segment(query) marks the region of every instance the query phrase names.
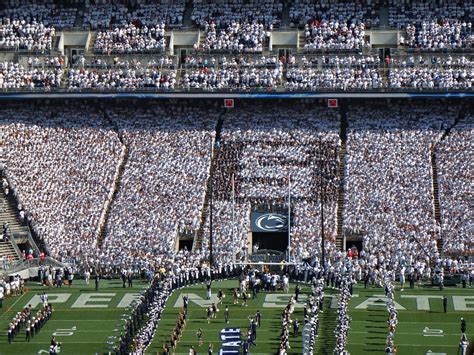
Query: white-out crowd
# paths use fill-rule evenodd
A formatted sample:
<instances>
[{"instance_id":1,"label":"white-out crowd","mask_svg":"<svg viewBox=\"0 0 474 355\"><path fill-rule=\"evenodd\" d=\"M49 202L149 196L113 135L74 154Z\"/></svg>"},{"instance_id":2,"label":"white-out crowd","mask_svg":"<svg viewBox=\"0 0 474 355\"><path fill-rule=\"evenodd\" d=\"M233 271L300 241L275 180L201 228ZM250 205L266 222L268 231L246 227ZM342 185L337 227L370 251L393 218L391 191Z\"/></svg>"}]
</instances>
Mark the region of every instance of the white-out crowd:
<instances>
[{"instance_id":1,"label":"white-out crowd","mask_svg":"<svg viewBox=\"0 0 474 355\"><path fill-rule=\"evenodd\" d=\"M350 108L348 115L348 132L346 166L344 229L349 233L360 233L364 235L364 249L374 256L382 252L386 258L402 256L408 260L426 265L427 260L437 260L438 254L436 243L441 227L435 221L432 192L432 172L431 151L440 140L445 130L453 124L459 112L459 108L452 106L437 107L411 106L397 106L391 107L372 107L368 110L364 110L364 106ZM460 229L456 229L456 234L462 233Z\"/></svg>"},{"instance_id":2,"label":"white-out crowd","mask_svg":"<svg viewBox=\"0 0 474 355\"><path fill-rule=\"evenodd\" d=\"M307 245L318 245L320 239L319 188L321 183L325 184L326 197L325 206L327 213L325 220L326 238L332 241L335 237L335 214L337 194L337 149L340 143L339 133L339 122L334 112L324 109L312 108L306 105L296 108L277 105L272 108L262 105L247 109L243 108L232 111L226 115L214 172L214 181L216 200L214 206L214 236L221 260L233 260L238 252L238 258L245 258L247 245L247 232L249 228L249 214L253 206L264 204L270 205L287 203L288 186L290 182L294 224L292 228L291 248L295 257L302 257L307 254ZM320 158L324 159L326 172L322 182L318 173L320 169ZM232 176L235 184L235 199L231 196ZM205 227L207 236L209 229L209 215ZM207 249L208 241L204 240L203 248Z\"/></svg>"},{"instance_id":3,"label":"white-out crowd","mask_svg":"<svg viewBox=\"0 0 474 355\"><path fill-rule=\"evenodd\" d=\"M469 163L472 159L472 155L470 155L474 147L472 139L474 131L473 125L474 117L472 113L455 126L447 137L436 145L435 151L438 164L441 221L441 234L447 242L445 249L448 250L450 255L454 255L467 249L472 248L472 218L466 218L466 211L469 211L469 207L472 200L472 191L469 187L472 179L472 172L469 167Z\"/></svg>"},{"instance_id":4,"label":"white-out crowd","mask_svg":"<svg viewBox=\"0 0 474 355\"><path fill-rule=\"evenodd\" d=\"M252 90L268 91L283 90L299 90L303 91L326 90L471 90L473 82L474 64L467 56L413 56L388 57L382 62L380 58L373 56L309 55L281 57L250 54L233 56L225 55L219 57L209 56L196 57L187 55L180 70L175 56L157 56L142 53L139 57L134 57L130 54L118 54L110 57L99 55L87 57L77 56L73 59L72 68L66 69L64 56L36 56L22 57L18 62L10 61L0 62L0 89L11 90L70 90L83 89L134 90L138 89L169 90L199 90L204 91L237 90L245 91Z\"/></svg>"},{"instance_id":5,"label":"white-out crowd","mask_svg":"<svg viewBox=\"0 0 474 355\"><path fill-rule=\"evenodd\" d=\"M96 40L94 46L94 51L101 53L123 53L146 52L162 52L166 50L165 29L165 24L163 23L155 25L139 27L133 23L131 23L123 27L116 27L112 30L108 30L98 31Z\"/></svg>"}]
</instances>

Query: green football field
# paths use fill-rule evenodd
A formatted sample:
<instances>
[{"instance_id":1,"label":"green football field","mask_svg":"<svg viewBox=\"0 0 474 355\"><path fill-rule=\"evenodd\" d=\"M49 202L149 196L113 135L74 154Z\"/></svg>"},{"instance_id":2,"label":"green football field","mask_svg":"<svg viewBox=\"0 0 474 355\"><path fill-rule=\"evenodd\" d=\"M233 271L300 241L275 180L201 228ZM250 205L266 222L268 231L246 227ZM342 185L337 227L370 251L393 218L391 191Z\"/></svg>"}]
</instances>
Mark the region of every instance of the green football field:
<instances>
[{"instance_id":1,"label":"green football field","mask_svg":"<svg viewBox=\"0 0 474 355\"><path fill-rule=\"evenodd\" d=\"M96 293L94 280L87 286L83 280L75 280L72 287L64 286L60 288L44 288L33 282L27 283L28 291L21 296L6 298L0 311L0 355L13 354L47 354L51 338L55 334L58 341L62 342L61 354L84 354L107 353L110 345L106 342L116 340L108 337L119 336L126 319L127 307L147 284L142 282L135 281L133 288L123 288L119 280L110 281L101 279L99 289ZM12 344L8 344L7 337L8 325L16 313L29 303L36 311L41 307L38 295L45 290L55 310L52 317L35 337L29 343L25 341L25 335L24 330L17 336Z\"/></svg>"},{"instance_id":2,"label":"green football field","mask_svg":"<svg viewBox=\"0 0 474 355\"><path fill-rule=\"evenodd\" d=\"M46 353L53 333L62 344L61 354L105 354L110 350L112 342L119 336L127 317L127 308L138 294L148 284L136 281L133 288L122 288L121 281L101 281L99 292L95 291L93 282L88 286L81 280L75 280L74 287L46 290L55 309L53 317L30 343L25 342L24 333L20 334L12 344L8 344L6 334L8 324L16 312L29 303L38 310L39 293L44 289L34 283L28 283L29 292L22 295L6 299L0 313L0 354L31 354ZM194 345L200 354L205 354L209 343L213 343L214 353L218 352L221 344L219 333L225 327L246 330L249 323L248 317L253 316L258 308L262 315L262 327L257 330L257 346L251 349L251 354L275 354L278 347L281 328L280 315L291 294L261 292L256 300L249 300L248 307L233 304L232 289L239 286L237 279L213 283L213 297L221 287L226 293L224 305L220 305L217 317L207 324L206 313L205 286L201 284L176 290L170 297L159 325L159 330L148 350L148 354L155 354L161 350L164 341L169 338L181 305L182 296L186 294L190 299L188 321L177 349L177 354L188 354L190 347ZM398 354L425 354L430 350L435 354L457 354L460 331L460 317L467 319L467 332L471 339L474 332L474 289L448 288L441 292L435 288L427 287L399 292L397 286L396 299L399 308L399 322L395 336ZM386 322L387 316L382 289L356 287L350 305L351 327L349 334L348 349L351 354L383 354L387 329ZM337 302L331 297L337 294L336 290L327 289L324 304L324 313L320 314L320 331L316 343L316 354L332 354L334 346L334 332ZM290 354L302 354L301 325L299 337L290 339ZM196 331L202 327L204 343L203 347L198 347ZM230 310L230 324L224 324L223 311L226 304ZM448 297L448 313L443 313L441 295ZM303 322L303 309L297 307L293 316ZM303 292L308 292L309 288L303 287ZM290 292L295 290L292 284Z\"/></svg>"},{"instance_id":3,"label":"green football field","mask_svg":"<svg viewBox=\"0 0 474 355\"><path fill-rule=\"evenodd\" d=\"M461 334L460 327L460 318L465 317L467 324L467 334L470 341L474 340L474 288L448 287L441 291L437 288L428 286L417 289L406 288L401 293L397 284L395 299L397 303L399 322L395 334L395 344L398 349L398 354L425 354L430 351L434 353L457 354ZM387 333L387 323L388 315L384 302L376 296L383 296L383 289L375 288L365 289L361 287L354 289L354 296L350 302L351 328L349 334L348 351L352 354L360 354L381 353L384 347ZM447 313L444 313L442 298L443 294L448 300Z\"/></svg>"}]
</instances>

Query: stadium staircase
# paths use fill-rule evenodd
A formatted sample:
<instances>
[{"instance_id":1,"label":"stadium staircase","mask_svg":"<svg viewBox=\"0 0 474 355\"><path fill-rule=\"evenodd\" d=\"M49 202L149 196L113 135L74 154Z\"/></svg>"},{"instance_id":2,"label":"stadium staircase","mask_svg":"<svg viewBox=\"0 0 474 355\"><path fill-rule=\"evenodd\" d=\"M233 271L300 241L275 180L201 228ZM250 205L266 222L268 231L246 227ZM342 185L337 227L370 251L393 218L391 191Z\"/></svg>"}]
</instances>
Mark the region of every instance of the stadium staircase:
<instances>
[{"instance_id":1,"label":"stadium staircase","mask_svg":"<svg viewBox=\"0 0 474 355\"><path fill-rule=\"evenodd\" d=\"M94 52L94 47L97 37L97 33L96 31L92 31L90 32L90 36L89 45L87 51L89 54L93 54Z\"/></svg>"},{"instance_id":2,"label":"stadium staircase","mask_svg":"<svg viewBox=\"0 0 474 355\"><path fill-rule=\"evenodd\" d=\"M191 0L187 0L185 4L185 7L183 15L183 26L184 28L188 28L192 27L192 20L191 16L192 16L193 5L193 1Z\"/></svg>"},{"instance_id":3,"label":"stadium staircase","mask_svg":"<svg viewBox=\"0 0 474 355\"><path fill-rule=\"evenodd\" d=\"M389 27L389 6L386 2L384 5L379 8L378 13L378 17L380 22L379 25L381 27Z\"/></svg>"},{"instance_id":4,"label":"stadium staircase","mask_svg":"<svg viewBox=\"0 0 474 355\"><path fill-rule=\"evenodd\" d=\"M289 28L290 26L290 18L289 14L291 5L291 2L288 0L284 0L283 3L282 13L281 22L281 27L284 28Z\"/></svg>"},{"instance_id":5,"label":"stadium staircase","mask_svg":"<svg viewBox=\"0 0 474 355\"><path fill-rule=\"evenodd\" d=\"M344 187L345 165L346 152L347 134L347 127L348 123L347 121L346 106L342 105L340 111L340 135L341 145L339 151L339 161L338 172L339 182L337 204L337 229L336 246L337 250L344 250L345 247L344 242L343 221L344 213L344 208L345 194Z\"/></svg>"},{"instance_id":6,"label":"stadium staircase","mask_svg":"<svg viewBox=\"0 0 474 355\"><path fill-rule=\"evenodd\" d=\"M304 52L305 46L305 35L304 31L299 30L298 33L298 52Z\"/></svg>"},{"instance_id":7,"label":"stadium staircase","mask_svg":"<svg viewBox=\"0 0 474 355\"><path fill-rule=\"evenodd\" d=\"M200 31L199 29L199 41L198 45L200 49L202 46L205 41L206 35L206 31L201 29Z\"/></svg>"},{"instance_id":8,"label":"stadium staircase","mask_svg":"<svg viewBox=\"0 0 474 355\"><path fill-rule=\"evenodd\" d=\"M193 243L192 251L195 252L202 250L202 242L204 238L204 234L206 222L209 214L210 209L211 187L211 183L213 175L213 171L216 164L215 163L220 152L220 149L215 149L213 145L212 153L210 173L207 181L207 185L204 202L201 216L200 225ZM216 141L220 140L221 133L223 122L223 118L224 112L220 112L219 114L215 132L215 139Z\"/></svg>"},{"instance_id":9,"label":"stadium staircase","mask_svg":"<svg viewBox=\"0 0 474 355\"><path fill-rule=\"evenodd\" d=\"M440 226L442 225L440 208L439 185L439 180L437 163L436 152L436 144L431 151L432 180L432 186L433 206L436 223ZM465 110L461 109L458 116L455 119L452 125L445 130L438 143L443 141L449 134L453 127L457 125L458 122L464 119L465 115ZM437 242L437 248L440 255L442 254L443 246L444 242L443 241L442 235L438 235Z\"/></svg>"},{"instance_id":10,"label":"stadium staircase","mask_svg":"<svg viewBox=\"0 0 474 355\"><path fill-rule=\"evenodd\" d=\"M104 209L99 228L98 235L97 244L98 248L101 248L105 239L106 235L106 229L110 215L111 208L116 198L121 186L121 183L124 170L129 157L129 151L128 147L125 143L122 135L116 124L109 116L104 109L104 117L114 128L119 139L122 145L122 149L121 158L118 168L115 175L113 185L109 196L110 196Z\"/></svg>"},{"instance_id":11,"label":"stadium staircase","mask_svg":"<svg viewBox=\"0 0 474 355\"><path fill-rule=\"evenodd\" d=\"M11 237L12 236L17 233L22 233L26 227L21 222L18 215L15 211L2 187L0 190L0 220L2 227L4 223L8 223L8 232ZM0 259L4 257L11 260L11 261L16 262L21 259L21 253L12 237L8 241L0 240Z\"/></svg>"}]
</instances>

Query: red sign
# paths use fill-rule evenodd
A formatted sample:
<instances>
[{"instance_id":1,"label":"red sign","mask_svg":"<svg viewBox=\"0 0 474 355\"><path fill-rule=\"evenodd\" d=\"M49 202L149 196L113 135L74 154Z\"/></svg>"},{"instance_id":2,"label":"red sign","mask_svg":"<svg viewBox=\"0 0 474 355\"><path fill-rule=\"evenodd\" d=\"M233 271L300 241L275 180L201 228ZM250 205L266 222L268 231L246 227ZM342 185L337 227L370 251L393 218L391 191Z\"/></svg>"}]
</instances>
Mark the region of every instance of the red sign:
<instances>
[{"instance_id":1,"label":"red sign","mask_svg":"<svg viewBox=\"0 0 474 355\"><path fill-rule=\"evenodd\" d=\"M338 99L328 99L328 107L333 108L337 108L338 106Z\"/></svg>"},{"instance_id":2,"label":"red sign","mask_svg":"<svg viewBox=\"0 0 474 355\"><path fill-rule=\"evenodd\" d=\"M234 99L225 99L224 102L224 107L229 108L234 108Z\"/></svg>"}]
</instances>

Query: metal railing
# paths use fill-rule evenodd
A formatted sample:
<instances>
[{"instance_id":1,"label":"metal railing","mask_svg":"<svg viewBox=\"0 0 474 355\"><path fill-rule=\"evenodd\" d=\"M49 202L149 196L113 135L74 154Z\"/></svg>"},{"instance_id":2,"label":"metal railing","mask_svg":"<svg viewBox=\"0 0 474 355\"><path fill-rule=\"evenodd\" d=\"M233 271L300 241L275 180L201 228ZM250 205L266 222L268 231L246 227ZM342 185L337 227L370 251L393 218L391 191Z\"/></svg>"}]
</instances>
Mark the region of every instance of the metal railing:
<instances>
[{"instance_id":1,"label":"metal railing","mask_svg":"<svg viewBox=\"0 0 474 355\"><path fill-rule=\"evenodd\" d=\"M35 267L48 266L58 267L63 268L68 265L50 257L46 257L42 259L38 258L27 260L22 260L11 264L3 265L3 268L0 268L0 274L12 274L17 273L23 270Z\"/></svg>"}]
</instances>

